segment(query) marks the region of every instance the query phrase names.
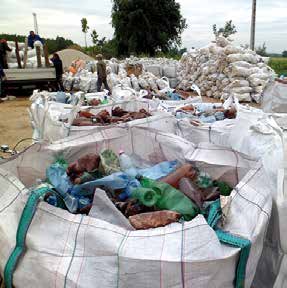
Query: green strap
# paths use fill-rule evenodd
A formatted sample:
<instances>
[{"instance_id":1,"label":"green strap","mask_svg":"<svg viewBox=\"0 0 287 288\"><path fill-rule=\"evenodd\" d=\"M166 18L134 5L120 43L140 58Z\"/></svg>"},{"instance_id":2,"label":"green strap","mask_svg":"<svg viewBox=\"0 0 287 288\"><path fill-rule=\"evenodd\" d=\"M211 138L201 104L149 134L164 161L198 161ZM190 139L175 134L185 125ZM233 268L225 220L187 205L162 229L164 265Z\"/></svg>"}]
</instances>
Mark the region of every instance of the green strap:
<instances>
[{"instance_id":1,"label":"green strap","mask_svg":"<svg viewBox=\"0 0 287 288\"><path fill-rule=\"evenodd\" d=\"M13 272L15 271L18 261L25 251L25 246L26 236L34 215L36 211L37 206L41 197L43 197L46 193L52 190L47 187L45 187L32 191L27 201L22 213L18 226L16 237L16 245L7 262L4 271L4 280L6 288L13 288Z\"/></svg>"},{"instance_id":2,"label":"green strap","mask_svg":"<svg viewBox=\"0 0 287 288\"><path fill-rule=\"evenodd\" d=\"M236 270L235 284L235 288L244 288L246 268L251 247L251 241L231 234L223 231L223 230L216 228L217 224L220 219L222 214L220 202L220 198L211 204L209 208L209 212L207 217L207 221L210 226L214 229L218 238L220 242L225 244L240 248L241 249L239 259Z\"/></svg>"},{"instance_id":3,"label":"green strap","mask_svg":"<svg viewBox=\"0 0 287 288\"><path fill-rule=\"evenodd\" d=\"M219 229L215 231L219 239L222 243L236 247L241 248L239 259L236 270L235 287L236 288L244 288L245 280L246 268L251 247L251 241L231 234L223 231Z\"/></svg>"}]
</instances>

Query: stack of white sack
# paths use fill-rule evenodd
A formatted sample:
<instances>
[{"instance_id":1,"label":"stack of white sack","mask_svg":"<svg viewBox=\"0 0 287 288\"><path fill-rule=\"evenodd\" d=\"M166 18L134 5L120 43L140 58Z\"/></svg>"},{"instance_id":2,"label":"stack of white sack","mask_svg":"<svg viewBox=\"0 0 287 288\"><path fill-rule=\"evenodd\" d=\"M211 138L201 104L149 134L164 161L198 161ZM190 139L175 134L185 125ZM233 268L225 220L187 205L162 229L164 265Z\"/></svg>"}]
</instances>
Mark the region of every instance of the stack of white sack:
<instances>
[{"instance_id":1,"label":"stack of white sack","mask_svg":"<svg viewBox=\"0 0 287 288\"><path fill-rule=\"evenodd\" d=\"M89 93L93 93L97 91L97 74L96 72L92 73L91 71L90 73L88 69L80 69L74 76L71 72L67 72L63 74L63 83L65 90L70 91L74 90L77 91L82 91L86 93L91 92Z\"/></svg>"},{"instance_id":2,"label":"stack of white sack","mask_svg":"<svg viewBox=\"0 0 287 288\"><path fill-rule=\"evenodd\" d=\"M179 63L180 64L177 60L165 58L138 58L131 56L132 57L125 59L125 64L128 65L140 64L143 66L143 70L147 72L149 72L156 76L157 78L161 78L164 77L168 78L171 87L175 89L178 83L178 77L177 79L179 69L180 67Z\"/></svg>"},{"instance_id":3,"label":"stack of white sack","mask_svg":"<svg viewBox=\"0 0 287 288\"><path fill-rule=\"evenodd\" d=\"M233 46L230 41L220 35L215 42L203 48L184 54L181 60L181 70L179 76L180 83L178 87L184 90L188 90L193 83L200 87L203 96L226 99L230 96L235 96L241 101L249 102L253 100L258 103L261 101L263 92L269 80L275 76L275 72L268 66L264 62L263 58L258 55L253 51L240 47Z\"/></svg>"},{"instance_id":4,"label":"stack of white sack","mask_svg":"<svg viewBox=\"0 0 287 288\"><path fill-rule=\"evenodd\" d=\"M18 64L16 54L15 42L11 41L7 41L8 46L13 50L10 52L8 52L7 56L8 68L11 69L16 69L18 68ZM25 68L37 68L38 66L36 52L36 48L32 49L33 48L28 47L27 56L27 60ZM25 47L25 43L18 43L19 53L21 64L22 68L23 67L24 61ZM41 42L39 41L35 41L34 45L35 47L39 46L41 51L41 61L43 67L45 64L45 60L43 52L43 46Z\"/></svg>"},{"instance_id":5,"label":"stack of white sack","mask_svg":"<svg viewBox=\"0 0 287 288\"><path fill-rule=\"evenodd\" d=\"M130 88L138 92L142 89L156 91L165 89L170 87L170 82L167 77L157 78L154 74L145 71L138 77L132 74L129 77L125 68L125 64L120 64L109 61L107 63L107 81L109 86L111 90L119 85L121 85L126 88ZM69 72L63 73L63 84L66 90L69 91L73 90L93 93L97 91L97 72L90 72L91 70L86 67L86 69L79 69L76 74Z\"/></svg>"}]
</instances>

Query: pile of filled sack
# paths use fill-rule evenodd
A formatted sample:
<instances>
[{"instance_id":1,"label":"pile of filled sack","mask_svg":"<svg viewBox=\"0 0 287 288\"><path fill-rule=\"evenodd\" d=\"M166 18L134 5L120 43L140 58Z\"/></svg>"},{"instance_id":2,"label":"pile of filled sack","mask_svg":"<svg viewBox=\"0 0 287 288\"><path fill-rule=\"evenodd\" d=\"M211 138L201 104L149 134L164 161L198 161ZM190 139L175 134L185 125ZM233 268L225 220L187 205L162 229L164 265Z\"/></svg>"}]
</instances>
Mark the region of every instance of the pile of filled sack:
<instances>
[{"instance_id":1,"label":"pile of filled sack","mask_svg":"<svg viewBox=\"0 0 287 288\"><path fill-rule=\"evenodd\" d=\"M16 69L18 68L18 64L16 54L15 42L11 41L7 41L8 46L13 50L7 54L8 69ZM36 48L32 49L31 47L28 47L27 56L27 60L25 68L37 68L37 63ZM18 45L20 58L22 67L23 67L24 62L25 44L26 43L19 42ZM45 60L43 56L43 46L41 42L39 41L35 41L34 46L35 44L35 47L39 46L41 50L41 62L43 66L45 62Z\"/></svg>"},{"instance_id":2,"label":"pile of filled sack","mask_svg":"<svg viewBox=\"0 0 287 288\"><path fill-rule=\"evenodd\" d=\"M201 90L202 96L226 99L230 96L236 96L241 101L249 102L253 100L259 103L261 100L263 92L269 80L275 76L275 72L265 63L263 58L249 49L234 46L233 43L220 35L215 42L198 50L193 50L189 53L184 54L181 60L181 68L178 76L180 81L179 88L184 90L188 90L192 84L198 85Z\"/></svg>"},{"instance_id":3,"label":"pile of filled sack","mask_svg":"<svg viewBox=\"0 0 287 288\"><path fill-rule=\"evenodd\" d=\"M177 85L177 75L178 63L177 61L163 58L144 58L140 59L140 58L131 57L124 60L120 61L115 58L106 61L107 69L107 78L109 86L112 89L120 85L125 88L130 88L138 92L142 89L154 91L161 90L170 87L175 88ZM96 61L89 61L79 66L75 65L75 66L63 75L63 82L65 89L69 91L74 90L78 90L92 93L97 91L97 84ZM131 66L136 66L141 67L139 75L136 75L128 72Z\"/></svg>"}]
</instances>

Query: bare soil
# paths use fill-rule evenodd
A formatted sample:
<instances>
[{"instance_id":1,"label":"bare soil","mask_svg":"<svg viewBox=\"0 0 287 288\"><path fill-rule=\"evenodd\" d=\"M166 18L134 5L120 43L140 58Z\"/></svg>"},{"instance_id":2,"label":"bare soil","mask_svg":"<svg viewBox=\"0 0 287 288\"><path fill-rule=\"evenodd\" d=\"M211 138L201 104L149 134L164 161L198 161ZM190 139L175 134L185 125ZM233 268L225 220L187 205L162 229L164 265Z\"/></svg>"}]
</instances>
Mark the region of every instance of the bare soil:
<instances>
[{"instance_id":1,"label":"bare soil","mask_svg":"<svg viewBox=\"0 0 287 288\"><path fill-rule=\"evenodd\" d=\"M30 124L30 120L29 116L28 109L31 104L28 98L20 97L15 100L11 101L6 101L0 104L0 145L4 144L9 145L10 149L14 148L14 147L19 141L23 139L32 137L32 129ZM25 148L31 145L32 140L27 141L23 142L17 147L18 152ZM0 156L8 157L8 154L0 154Z\"/></svg>"}]
</instances>

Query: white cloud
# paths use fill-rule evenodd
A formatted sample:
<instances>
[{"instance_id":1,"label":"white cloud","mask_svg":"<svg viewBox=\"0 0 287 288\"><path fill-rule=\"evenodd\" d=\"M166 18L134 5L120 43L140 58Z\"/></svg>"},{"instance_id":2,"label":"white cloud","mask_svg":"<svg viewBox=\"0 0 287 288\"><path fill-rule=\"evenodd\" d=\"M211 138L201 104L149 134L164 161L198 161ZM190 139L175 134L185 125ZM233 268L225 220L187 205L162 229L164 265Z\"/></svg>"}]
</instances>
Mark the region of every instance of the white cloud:
<instances>
[{"instance_id":1,"label":"white cloud","mask_svg":"<svg viewBox=\"0 0 287 288\"><path fill-rule=\"evenodd\" d=\"M38 16L39 29L42 37L55 37L59 35L63 36L81 44L85 43L81 29L80 18L87 17L90 29L96 29L100 36L110 38L114 35L110 17L112 6L112 0L86 0L82 1L70 0L1 0L1 9L0 32L8 33L27 34L33 27L33 23L32 12L36 12ZM216 23L218 26L222 26L225 21L232 19L237 28L238 32L235 37L237 44L245 44L249 43L249 38L252 0L199 0L178 0L181 5L181 10L183 15L187 20L189 27L182 35L183 45L189 47L194 46L199 47L207 44L213 39L212 30L212 25ZM287 48L286 33L287 35L287 22L286 18L287 0L260 0L257 5L257 25L256 44L260 45L265 41L270 52L281 52Z\"/></svg>"}]
</instances>

